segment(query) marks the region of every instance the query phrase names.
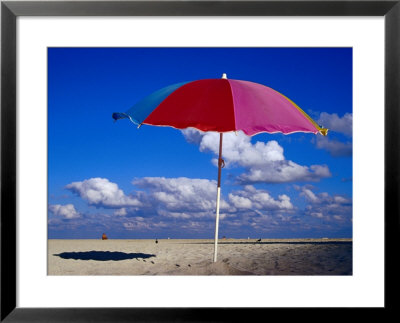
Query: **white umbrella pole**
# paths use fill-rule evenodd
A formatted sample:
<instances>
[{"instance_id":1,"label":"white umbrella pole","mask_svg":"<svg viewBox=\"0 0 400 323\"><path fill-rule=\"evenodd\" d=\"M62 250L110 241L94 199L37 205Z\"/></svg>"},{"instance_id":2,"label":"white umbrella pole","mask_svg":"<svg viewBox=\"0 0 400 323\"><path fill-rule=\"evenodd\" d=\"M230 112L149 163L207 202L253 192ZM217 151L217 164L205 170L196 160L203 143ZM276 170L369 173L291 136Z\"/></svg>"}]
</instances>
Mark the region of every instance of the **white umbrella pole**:
<instances>
[{"instance_id":1,"label":"white umbrella pole","mask_svg":"<svg viewBox=\"0 0 400 323\"><path fill-rule=\"evenodd\" d=\"M222 147L223 133L220 133L219 153L218 164L218 180L217 191L216 212L216 217L215 232L214 251L214 255L213 262L217 262L217 251L218 237L219 217L220 196L221 182L221 168L223 163L222 156Z\"/></svg>"}]
</instances>

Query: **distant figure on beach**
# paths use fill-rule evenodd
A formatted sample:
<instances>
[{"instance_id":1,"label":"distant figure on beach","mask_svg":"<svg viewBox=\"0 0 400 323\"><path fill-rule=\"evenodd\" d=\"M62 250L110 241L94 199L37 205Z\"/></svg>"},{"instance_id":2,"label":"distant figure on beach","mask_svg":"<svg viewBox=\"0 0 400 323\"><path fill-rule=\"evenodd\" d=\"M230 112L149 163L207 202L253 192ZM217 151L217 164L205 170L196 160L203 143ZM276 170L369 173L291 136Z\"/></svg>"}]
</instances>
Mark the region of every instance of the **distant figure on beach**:
<instances>
[{"instance_id":1,"label":"distant figure on beach","mask_svg":"<svg viewBox=\"0 0 400 323\"><path fill-rule=\"evenodd\" d=\"M157 245L158 241L157 238L156 238L155 242Z\"/></svg>"},{"instance_id":2,"label":"distant figure on beach","mask_svg":"<svg viewBox=\"0 0 400 323\"><path fill-rule=\"evenodd\" d=\"M261 242L262 239L261 238L257 240L257 242Z\"/></svg>"},{"instance_id":3,"label":"distant figure on beach","mask_svg":"<svg viewBox=\"0 0 400 323\"><path fill-rule=\"evenodd\" d=\"M102 235L102 240L107 240L108 238L104 232Z\"/></svg>"}]
</instances>

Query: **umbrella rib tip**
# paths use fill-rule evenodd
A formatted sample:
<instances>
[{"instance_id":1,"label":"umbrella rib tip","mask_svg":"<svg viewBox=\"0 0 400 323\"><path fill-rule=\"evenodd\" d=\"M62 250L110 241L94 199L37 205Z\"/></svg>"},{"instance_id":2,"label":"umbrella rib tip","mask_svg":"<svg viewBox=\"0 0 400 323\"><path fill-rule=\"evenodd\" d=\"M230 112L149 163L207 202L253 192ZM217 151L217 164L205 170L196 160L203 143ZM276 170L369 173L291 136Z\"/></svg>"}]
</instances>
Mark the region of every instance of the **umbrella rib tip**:
<instances>
[{"instance_id":1,"label":"umbrella rib tip","mask_svg":"<svg viewBox=\"0 0 400 323\"><path fill-rule=\"evenodd\" d=\"M327 136L329 129L325 128L321 128L321 130L319 131L323 136Z\"/></svg>"}]
</instances>

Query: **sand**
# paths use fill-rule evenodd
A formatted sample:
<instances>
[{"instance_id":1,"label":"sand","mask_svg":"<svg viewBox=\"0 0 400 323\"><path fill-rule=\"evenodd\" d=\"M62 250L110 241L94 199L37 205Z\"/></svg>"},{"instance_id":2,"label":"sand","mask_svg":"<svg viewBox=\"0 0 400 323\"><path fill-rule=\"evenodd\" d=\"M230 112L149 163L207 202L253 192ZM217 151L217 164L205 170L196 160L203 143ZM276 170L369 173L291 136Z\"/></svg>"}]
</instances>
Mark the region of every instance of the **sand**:
<instances>
[{"instance_id":1,"label":"sand","mask_svg":"<svg viewBox=\"0 0 400 323\"><path fill-rule=\"evenodd\" d=\"M103 240L48 240L48 275L352 275L352 239L263 239L260 243L253 239L220 239L218 246L218 262L212 263L214 244L213 240L201 240L197 239L183 240L175 239L151 240Z\"/></svg>"}]
</instances>

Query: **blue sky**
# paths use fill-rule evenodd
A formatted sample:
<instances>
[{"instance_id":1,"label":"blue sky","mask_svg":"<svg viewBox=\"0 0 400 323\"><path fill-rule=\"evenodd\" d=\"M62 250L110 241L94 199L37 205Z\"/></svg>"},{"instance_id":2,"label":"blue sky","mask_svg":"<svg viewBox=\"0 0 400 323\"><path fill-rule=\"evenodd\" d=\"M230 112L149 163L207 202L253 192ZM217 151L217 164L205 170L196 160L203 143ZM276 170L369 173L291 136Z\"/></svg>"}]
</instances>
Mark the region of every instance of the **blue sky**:
<instances>
[{"instance_id":1,"label":"blue sky","mask_svg":"<svg viewBox=\"0 0 400 323\"><path fill-rule=\"evenodd\" d=\"M220 78L225 72L228 78L256 82L273 88L291 99L321 125L330 129L328 136L298 133L289 135L275 134L260 134L249 138L240 132L224 135L223 156L227 166L222 170L221 212L219 235L234 238L271 238L352 237L352 48L48 48L48 238L99 238L104 231L110 238L214 238L218 136L214 133L201 133L192 129L182 131L167 127L143 126L139 129L126 119L113 122L112 112L124 112L147 95L170 84L208 78Z\"/></svg>"}]
</instances>

